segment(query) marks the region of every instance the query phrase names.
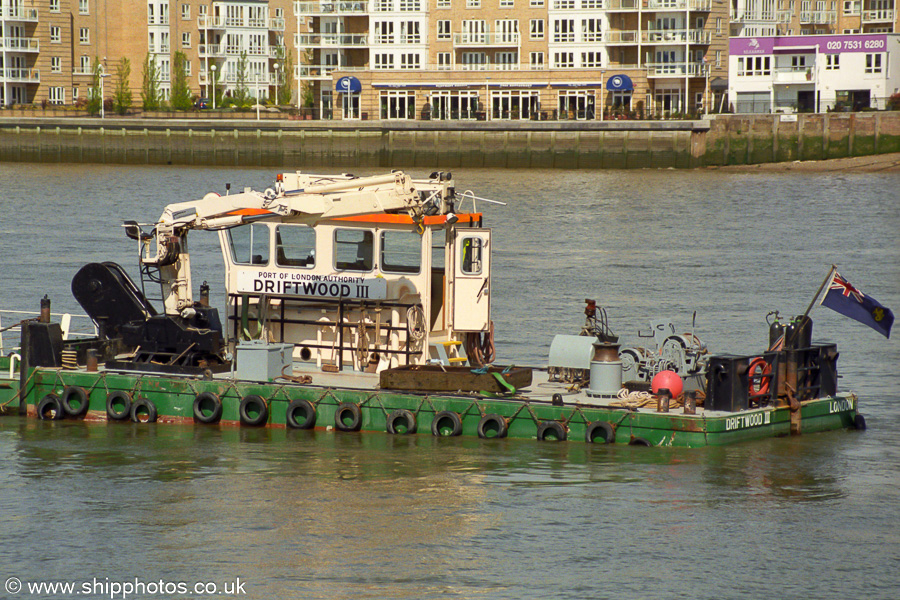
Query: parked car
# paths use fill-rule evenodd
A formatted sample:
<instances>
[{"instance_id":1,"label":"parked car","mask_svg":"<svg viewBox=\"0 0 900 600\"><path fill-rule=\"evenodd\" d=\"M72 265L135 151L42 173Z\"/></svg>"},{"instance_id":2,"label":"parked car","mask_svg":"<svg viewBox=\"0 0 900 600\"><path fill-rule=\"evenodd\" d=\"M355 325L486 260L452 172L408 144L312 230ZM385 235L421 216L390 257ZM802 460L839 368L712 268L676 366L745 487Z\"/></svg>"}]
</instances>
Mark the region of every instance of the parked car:
<instances>
[{"instance_id":1,"label":"parked car","mask_svg":"<svg viewBox=\"0 0 900 600\"><path fill-rule=\"evenodd\" d=\"M211 103L210 99L206 98L199 98L194 104L194 108L199 109L207 109L211 108Z\"/></svg>"}]
</instances>

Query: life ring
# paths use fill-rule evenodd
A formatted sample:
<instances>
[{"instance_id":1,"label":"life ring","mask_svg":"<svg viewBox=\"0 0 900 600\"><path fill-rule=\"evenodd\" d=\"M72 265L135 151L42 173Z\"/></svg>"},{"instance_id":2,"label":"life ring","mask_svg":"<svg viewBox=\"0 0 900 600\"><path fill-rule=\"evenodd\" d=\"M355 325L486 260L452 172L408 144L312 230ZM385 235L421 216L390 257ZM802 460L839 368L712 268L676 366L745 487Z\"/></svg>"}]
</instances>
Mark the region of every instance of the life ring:
<instances>
[{"instance_id":1,"label":"life ring","mask_svg":"<svg viewBox=\"0 0 900 600\"><path fill-rule=\"evenodd\" d=\"M586 429L585 440L588 443L599 443L604 444L613 443L615 439L615 429L612 424L604 421L595 421L588 424Z\"/></svg>"},{"instance_id":2,"label":"life ring","mask_svg":"<svg viewBox=\"0 0 900 600\"><path fill-rule=\"evenodd\" d=\"M408 410L404 409L398 409L389 414L386 421L386 431L390 434L407 435L416 433L417 425L415 414Z\"/></svg>"},{"instance_id":3,"label":"life ring","mask_svg":"<svg viewBox=\"0 0 900 600\"><path fill-rule=\"evenodd\" d=\"M504 438L508 432L508 425L506 419L497 413L487 414L481 418L477 426L477 431L478 437L483 439Z\"/></svg>"},{"instance_id":4,"label":"life ring","mask_svg":"<svg viewBox=\"0 0 900 600\"><path fill-rule=\"evenodd\" d=\"M46 394L40 401L37 406L37 415L40 420L60 420L64 418L65 414L60 398L54 394Z\"/></svg>"},{"instance_id":5,"label":"life ring","mask_svg":"<svg viewBox=\"0 0 900 600\"><path fill-rule=\"evenodd\" d=\"M131 404L130 415L131 421L135 423L155 423L158 417L158 413L154 403L150 400L145 398L138 398Z\"/></svg>"},{"instance_id":6,"label":"life ring","mask_svg":"<svg viewBox=\"0 0 900 600\"><path fill-rule=\"evenodd\" d=\"M308 400L298 399L294 399L288 406L286 411L285 420L288 427L296 429L312 429L315 425L317 413L315 408Z\"/></svg>"},{"instance_id":7,"label":"life ring","mask_svg":"<svg viewBox=\"0 0 900 600\"><path fill-rule=\"evenodd\" d=\"M559 421L543 421L538 425L536 437L538 441L566 441L567 437L567 433L565 428Z\"/></svg>"},{"instance_id":8,"label":"life ring","mask_svg":"<svg viewBox=\"0 0 900 600\"><path fill-rule=\"evenodd\" d=\"M338 407L335 413L335 425L337 429L347 432L356 431L360 429L362 420L360 407L353 403L341 403Z\"/></svg>"},{"instance_id":9,"label":"life ring","mask_svg":"<svg viewBox=\"0 0 900 600\"><path fill-rule=\"evenodd\" d=\"M218 422L221 418L223 409L221 400L218 395L212 392L203 392L197 395L193 403L193 413L194 421L206 424L213 424Z\"/></svg>"},{"instance_id":10,"label":"life ring","mask_svg":"<svg viewBox=\"0 0 900 600\"><path fill-rule=\"evenodd\" d=\"M749 393L751 397L767 394L770 386L771 365L766 361L764 357L757 357L750 363L748 371L749 389Z\"/></svg>"},{"instance_id":11,"label":"life ring","mask_svg":"<svg viewBox=\"0 0 900 600\"><path fill-rule=\"evenodd\" d=\"M268 422L269 411L265 400L260 395L249 395L242 398L239 407L239 417L241 425L252 426L259 426L264 425Z\"/></svg>"},{"instance_id":12,"label":"life ring","mask_svg":"<svg viewBox=\"0 0 900 600\"><path fill-rule=\"evenodd\" d=\"M83 387L77 386L66 386L60 399L62 408L66 415L70 417L77 418L85 415L89 407L89 401L87 392Z\"/></svg>"},{"instance_id":13,"label":"life ring","mask_svg":"<svg viewBox=\"0 0 900 600\"><path fill-rule=\"evenodd\" d=\"M462 420L458 413L451 411L444 410L437 413L432 421L431 430L433 435L437 437L453 437L461 435L462 431Z\"/></svg>"},{"instance_id":14,"label":"life ring","mask_svg":"<svg viewBox=\"0 0 900 600\"><path fill-rule=\"evenodd\" d=\"M128 392L122 391L114 391L107 394L106 405L106 411L108 420L115 421L123 421L130 418L132 403L132 396Z\"/></svg>"}]
</instances>

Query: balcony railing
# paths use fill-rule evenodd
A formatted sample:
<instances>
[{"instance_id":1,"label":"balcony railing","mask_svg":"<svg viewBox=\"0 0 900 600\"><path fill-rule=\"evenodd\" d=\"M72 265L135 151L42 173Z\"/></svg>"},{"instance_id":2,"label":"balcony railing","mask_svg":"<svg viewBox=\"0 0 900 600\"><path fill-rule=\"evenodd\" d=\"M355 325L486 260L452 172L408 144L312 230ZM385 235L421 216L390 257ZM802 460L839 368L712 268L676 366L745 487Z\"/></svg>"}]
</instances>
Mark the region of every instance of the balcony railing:
<instances>
[{"instance_id":1,"label":"balcony railing","mask_svg":"<svg viewBox=\"0 0 900 600\"><path fill-rule=\"evenodd\" d=\"M730 20L734 23L751 23L755 22L788 24L791 20L794 14L789 10L768 10L760 9L758 10L743 10L739 12L733 12Z\"/></svg>"},{"instance_id":2,"label":"balcony railing","mask_svg":"<svg viewBox=\"0 0 900 600\"><path fill-rule=\"evenodd\" d=\"M704 64L699 62L671 62L667 63L646 63L647 77L673 77L696 76L701 76L705 75Z\"/></svg>"},{"instance_id":3,"label":"balcony railing","mask_svg":"<svg viewBox=\"0 0 900 600\"><path fill-rule=\"evenodd\" d=\"M337 1L333 2L323 1L318 1L314 2L294 2L294 16L329 14L327 15L356 14L363 14L368 12L368 3L363 1Z\"/></svg>"},{"instance_id":4,"label":"balcony railing","mask_svg":"<svg viewBox=\"0 0 900 600\"><path fill-rule=\"evenodd\" d=\"M224 56L223 46L218 44L200 44L198 48L199 56L202 57L207 57Z\"/></svg>"},{"instance_id":5,"label":"balcony railing","mask_svg":"<svg viewBox=\"0 0 900 600\"><path fill-rule=\"evenodd\" d=\"M74 67L72 72L73 76L93 76L93 69L90 67L79 67Z\"/></svg>"},{"instance_id":6,"label":"balcony railing","mask_svg":"<svg viewBox=\"0 0 900 600\"><path fill-rule=\"evenodd\" d=\"M837 20L837 11L800 11L800 24L834 24Z\"/></svg>"},{"instance_id":7,"label":"balcony railing","mask_svg":"<svg viewBox=\"0 0 900 600\"><path fill-rule=\"evenodd\" d=\"M13 38L0 38L0 42L2 42L5 49L9 51L28 52L39 52L39 40L34 38L15 37Z\"/></svg>"},{"instance_id":8,"label":"balcony railing","mask_svg":"<svg viewBox=\"0 0 900 600\"><path fill-rule=\"evenodd\" d=\"M880 9L878 10L865 10L862 14L862 21L865 23L888 22L893 22L895 11L892 9Z\"/></svg>"},{"instance_id":9,"label":"balcony railing","mask_svg":"<svg viewBox=\"0 0 900 600\"><path fill-rule=\"evenodd\" d=\"M26 8L20 5L18 6L8 6L3 9L4 14L8 19L29 22L38 22L38 11L34 8Z\"/></svg>"},{"instance_id":10,"label":"balcony railing","mask_svg":"<svg viewBox=\"0 0 900 600\"><path fill-rule=\"evenodd\" d=\"M650 10L660 11L675 10L684 10L689 9L693 11L707 12L711 11L712 4L712 0L646 0L646 7Z\"/></svg>"},{"instance_id":11,"label":"balcony railing","mask_svg":"<svg viewBox=\"0 0 900 600\"><path fill-rule=\"evenodd\" d=\"M612 11L629 11L636 10L641 0L606 0L606 9Z\"/></svg>"},{"instance_id":12,"label":"balcony railing","mask_svg":"<svg viewBox=\"0 0 900 600\"><path fill-rule=\"evenodd\" d=\"M482 33L460 33L454 34L453 39L454 46L461 47L494 46L518 46L520 39L520 33L487 32Z\"/></svg>"},{"instance_id":13,"label":"balcony railing","mask_svg":"<svg viewBox=\"0 0 900 600\"><path fill-rule=\"evenodd\" d=\"M613 45L624 45L637 44L639 37L639 32L636 30L608 30L604 32L604 40L606 44Z\"/></svg>"},{"instance_id":14,"label":"balcony railing","mask_svg":"<svg viewBox=\"0 0 900 600\"><path fill-rule=\"evenodd\" d=\"M39 83L40 79L39 71L36 69L7 68L0 71L0 75L8 82Z\"/></svg>"},{"instance_id":15,"label":"balcony railing","mask_svg":"<svg viewBox=\"0 0 900 600\"><path fill-rule=\"evenodd\" d=\"M777 84L795 84L812 82L814 78L812 68L803 66L801 67L778 67L773 70L773 81Z\"/></svg>"},{"instance_id":16,"label":"balcony railing","mask_svg":"<svg viewBox=\"0 0 900 600\"><path fill-rule=\"evenodd\" d=\"M276 31L283 31L285 28L285 18L270 18L268 21L268 29Z\"/></svg>"},{"instance_id":17,"label":"balcony railing","mask_svg":"<svg viewBox=\"0 0 900 600\"><path fill-rule=\"evenodd\" d=\"M225 29L225 18L220 16L213 16L206 15L198 17L198 29Z\"/></svg>"},{"instance_id":18,"label":"balcony railing","mask_svg":"<svg viewBox=\"0 0 900 600\"><path fill-rule=\"evenodd\" d=\"M302 47L364 47L368 45L368 34L294 34L295 46Z\"/></svg>"},{"instance_id":19,"label":"balcony railing","mask_svg":"<svg viewBox=\"0 0 900 600\"><path fill-rule=\"evenodd\" d=\"M692 30L656 30L642 31L642 42L662 45L667 44L682 44L686 43L697 44L709 44L711 40L711 32L699 29Z\"/></svg>"}]
</instances>

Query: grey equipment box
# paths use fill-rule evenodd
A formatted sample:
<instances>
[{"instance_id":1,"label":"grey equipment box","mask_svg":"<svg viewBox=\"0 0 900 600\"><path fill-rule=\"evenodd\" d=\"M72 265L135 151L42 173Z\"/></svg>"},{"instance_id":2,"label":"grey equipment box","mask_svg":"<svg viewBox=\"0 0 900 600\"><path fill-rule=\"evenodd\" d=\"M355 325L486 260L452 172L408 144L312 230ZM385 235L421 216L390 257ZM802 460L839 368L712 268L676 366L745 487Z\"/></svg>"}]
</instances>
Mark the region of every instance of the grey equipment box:
<instances>
[{"instance_id":1,"label":"grey equipment box","mask_svg":"<svg viewBox=\"0 0 900 600\"><path fill-rule=\"evenodd\" d=\"M292 356L294 345L281 343L269 343L262 340L240 341L237 346L237 356L236 377L241 380L260 381L271 381L283 374L292 375Z\"/></svg>"}]
</instances>

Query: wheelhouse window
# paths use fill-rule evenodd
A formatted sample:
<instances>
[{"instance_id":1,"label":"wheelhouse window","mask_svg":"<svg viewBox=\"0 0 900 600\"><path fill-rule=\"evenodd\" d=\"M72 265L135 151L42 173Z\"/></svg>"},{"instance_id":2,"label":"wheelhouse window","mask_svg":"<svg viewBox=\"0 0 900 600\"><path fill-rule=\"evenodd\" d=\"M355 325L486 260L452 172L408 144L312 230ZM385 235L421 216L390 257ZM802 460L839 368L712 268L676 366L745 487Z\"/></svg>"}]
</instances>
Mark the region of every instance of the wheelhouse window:
<instances>
[{"instance_id":1,"label":"wheelhouse window","mask_svg":"<svg viewBox=\"0 0 900 600\"><path fill-rule=\"evenodd\" d=\"M357 229L336 229L334 239L334 265L337 270L364 271L371 271L374 267L374 236L372 231Z\"/></svg>"},{"instance_id":2,"label":"wheelhouse window","mask_svg":"<svg viewBox=\"0 0 900 600\"><path fill-rule=\"evenodd\" d=\"M418 274L421 269L421 250L422 238L417 232L395 231L384 231L381 235L381 270L385 272L409 274Z\"/></svg>"},{"instance_id":3,"label":"wheelhouse window","mask_svg":"<svg viewBox=\"0 0 900 600\"><path fill-rule=\"evenodd\" d=\"M470 275L479 275L482 271L482 254L483 250L482 243L482 239L478 237L467 237L463 239L461 246L461 270L463 274Z\"/></svg>"},{"instance_id":4,"label":"wheelhouse window","mask_svg":"<svg viewBox=\"0 0 900 600\"><path fill-rule=\"evenodd\" d=\"M229 243L233 262L237 264L243 264L264 265L269 263L269 228L264 224L257 223L232 228L228 230Z\"/></svg>"},{"instance_id":5,"label":"wheelhouse window","mask_svg":"<svg viewBox=\"0 0 900 600\"><path fill-rule=\"evenodd\" d=\"M311 227L300 225L277 225L276 230L276 265L281 266L311 268L315 266L315 230Z\"/></svg>"}]
</instances>

